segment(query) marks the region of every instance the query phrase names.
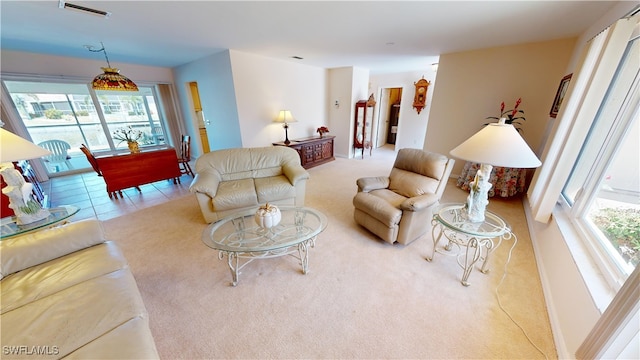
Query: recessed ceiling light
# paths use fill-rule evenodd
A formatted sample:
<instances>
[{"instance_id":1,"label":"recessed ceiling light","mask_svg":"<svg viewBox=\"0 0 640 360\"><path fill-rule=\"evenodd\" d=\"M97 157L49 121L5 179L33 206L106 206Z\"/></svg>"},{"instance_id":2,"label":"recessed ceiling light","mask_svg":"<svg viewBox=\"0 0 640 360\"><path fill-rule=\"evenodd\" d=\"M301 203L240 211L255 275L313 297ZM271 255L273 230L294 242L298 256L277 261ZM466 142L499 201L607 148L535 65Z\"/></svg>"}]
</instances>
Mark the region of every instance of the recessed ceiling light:
<instances>
[{"instance_id":1,"label":"recessed ceiling light","mask_svg":"<svg viewBox=\"0 0 640 360\"><path fill-rule=\"evenodd\" d=\"M387 46L391 46L395 45L395 42L387 42L386 44Z\"/></svg>"}]
</instances>

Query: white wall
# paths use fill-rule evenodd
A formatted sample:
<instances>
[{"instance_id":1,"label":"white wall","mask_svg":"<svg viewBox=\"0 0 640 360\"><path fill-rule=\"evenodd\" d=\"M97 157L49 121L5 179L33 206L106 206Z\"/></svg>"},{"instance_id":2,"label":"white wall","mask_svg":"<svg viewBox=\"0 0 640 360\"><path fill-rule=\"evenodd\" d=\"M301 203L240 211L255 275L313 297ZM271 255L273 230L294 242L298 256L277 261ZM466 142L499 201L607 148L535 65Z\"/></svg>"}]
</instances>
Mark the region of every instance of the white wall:
<instances>
[{"instance_id":1,"label":"white wall","mask_svg":"<svg viewBox=\"0 0 640 360\"><path fill-rule=\"evenodd\" d=\"M97 60L91 60L15 51L3 49L1 53L1 72L28 74L41 75L82 80L88 83L97 75L102 73L101 67L105 67L106 63L101 55L97 56ZM110 59L112 67L118 68L122 74L139 84L152 83L173 83L173 75L170 68L156 67L122 63L117 62L117 59Z\"/></svg>"},{"instance_id":2,"label":"white wall","mask_svg":"<svg viewBox=\"0 0 640 360\"><path fill-rule=\"evenodd\" d=\"M353 68L351 67L328 69L328 103L329 124L330 135L335 135L334 144L334 155L340 157L349 158L352 154L351 150L353 141L354 106L352 93L353 85ZM338 106L335 105L337 100Z\"/></svg>"},{"instance_id":3,"label":"white wall","mask_svg":"<svg viewBox=\"0 0 640 360\"><path fill-rule=\"evenodd\" d=\"M328 123L327 79L328 75L326 69L236 51L231 49L231 66L243 147L271 146L273 142L284 141L285 134L282 124L273 122L280 110L290 110L297 122L291 123L288 130L289 140L317 135L316 129Z\"/></svg>"},{"instance_id":4,"label":"white wall","mask_svg":"<svg viewBox=\"0 0 640 360\"><path fill-rule=\"evenodd\" d=\"M396 150L403 148L424 148L425 150L434 151L429 145L425 143L425 138L430 115L433 93L435 86L436 73L429 67L425 66L425 70L421 72L410 72L376 75L371 76L371 85L376 94L380 94L380 90L384 88L402 88L402 94L400 112L399 124L395 147ZM413 100L415 93L415 83L423 77L430 83L427 93L427 97L425 105L419 115L413 107Z\"/></svg>"},{"instance_id":5,"label":"white wall","mask_svg":"<svg viewBox=\"0 0 640 360\"><path fill-rule=\"evenodd\" d=\"M369 69L354 67L328 69L327 88L328 92L327 103L328 113L330 117L329 123L330 135L335 135L334 146L334 156L350 158L354 156L353 142L355 127L355 104L360 100L367 100L371 93L369 85ZM338 101L338 107L334 104Z\"/></svg>"},{"instance_id":6,"label":"white wall","mask_svg":"<svg viewBox=\"0 0 640 360\"><path fill-rule=\"evenodd\" d=\"M513 108L517 99L523 98L519 109L524 110L525 118L522 135L532 149L536 150L542 140L549 118L549 112L560 81L564 75L574 47L576 39L572 38L544 42L515 45L440 55L438 74L438 84L434 88L433 97L425 146L437 152L445 154L480 130L484 124L493 120L486 120L486 117L499 116L501 102L505 101L505 110ZM464 165L464 161L457 161L452 174L459 174Z\"/></svg>"}]
</instances>

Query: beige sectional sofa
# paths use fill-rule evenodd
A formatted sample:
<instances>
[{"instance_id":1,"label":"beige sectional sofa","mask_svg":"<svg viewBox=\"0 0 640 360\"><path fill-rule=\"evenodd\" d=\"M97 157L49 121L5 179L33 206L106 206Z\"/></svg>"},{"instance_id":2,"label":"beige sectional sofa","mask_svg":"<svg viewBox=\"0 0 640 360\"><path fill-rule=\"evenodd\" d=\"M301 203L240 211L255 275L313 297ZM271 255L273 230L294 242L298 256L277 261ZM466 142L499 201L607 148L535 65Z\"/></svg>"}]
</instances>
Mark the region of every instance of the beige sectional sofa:
<instances>
[{"instance_id":1,"label":"beige sectional sofa","mask_svg":"<svg viewBox=\"0 0 640 360\"><path fill-rule=\"evenodd\" d=\"M2 359L50 359L54 358L101 359L155 359L159 358L149 326L148 316L135 280L123 255L115 243L106 239L100 222L96 220L85 220L58 227L0 241L1 293L0 311Z\"/></svg>"},{"instance_id":2,"label":"beige sectional sofa","mask_svg":"<svg viewBox=\"0 0 640 360\"><path fill-rule=\"evenodd\" d=\"M306 188L306 182L310 175L300 164L298 152L288 147L274 146L275 147L241 148L219 150L204 154L197 159L195 165L196 175L190 186L190 191L195 194L204 218L207 223L212 223L226 216L242 210L255 208L268 202L273 204L303 206Z\"/></svg>"}]
</instances>

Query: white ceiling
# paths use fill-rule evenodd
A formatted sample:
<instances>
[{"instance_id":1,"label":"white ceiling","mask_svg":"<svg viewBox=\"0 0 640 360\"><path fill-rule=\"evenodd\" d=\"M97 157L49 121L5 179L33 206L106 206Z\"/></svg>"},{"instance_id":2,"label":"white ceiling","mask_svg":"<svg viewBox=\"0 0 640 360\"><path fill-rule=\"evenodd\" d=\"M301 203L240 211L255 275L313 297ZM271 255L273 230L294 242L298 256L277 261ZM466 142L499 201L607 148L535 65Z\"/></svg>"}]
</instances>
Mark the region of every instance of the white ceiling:
<instances>
[{"instance_id":1,"label":"white ceiling","mask_svg":"<svg viewBox=\"0 0 640 360\"><path fill-rule=\"evenodd\" d=\"M70 3L111 12L111 16L106 18L73 10L59 8L59 0L35 1L1 0L0 4L1 18L1 48L6 49L103 60L103 54L89 52L83 45L99 46L104 43L112 66L119 67L119 62L168 67L178 66L223 50L229 49L326 68L353 66L369 69L373 73L382 73L420 70L437 61L439 54L528 42L542 41L577 36L615 5L615 1L281 1L103 1L71 0ZM293 60L291 56L300 56L303 60Z\"/></svg>"}]
</instances>

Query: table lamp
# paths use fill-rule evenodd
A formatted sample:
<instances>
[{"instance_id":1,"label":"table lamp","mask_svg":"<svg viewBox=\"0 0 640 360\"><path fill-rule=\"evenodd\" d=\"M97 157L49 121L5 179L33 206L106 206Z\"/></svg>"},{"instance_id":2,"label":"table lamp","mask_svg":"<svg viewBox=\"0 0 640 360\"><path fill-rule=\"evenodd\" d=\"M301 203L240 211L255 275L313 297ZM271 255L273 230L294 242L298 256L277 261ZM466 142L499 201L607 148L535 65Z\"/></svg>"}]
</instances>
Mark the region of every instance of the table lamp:
<instances>
[{"instance_id":1,"label":"table lamp","mask_svg":"<svg viewBox=\"0 0 640 360\"><path fill-rule=\"evenodd\" d=\"M283 123L283 126L285 130L285 139L284 143L285 145L289 145L290 144L290 140L288 138L288 123L296 122L297 120L294 119L290 111L288 110L281 110L278 115L276 119L273 121Z\"/></svg>"},{"instance_id":2,"label":"table lamp","mask_svg":"<svg viewBox=\"0 0 640 360\"><path fill-rule=\"evenodd\" d=\"M26 182L21 174L15 168L12 162L17 161L39 158L46 155L51 154L51 152L28 141L0 127L0 174L7 185L1 192L9 197L9 207L14 211L16 218L16 224L21 225L29 224L47 218L50 214L48 210L42 208L40 204L32 198L32 194L33 184ZM0 121L0 126L3 125Z\"/></svg>"},{"instance_id":3,"label":"table lamp","mask_svg":"<svg viewBox=\"0 0 640 360\"><path fill-rule=\"evenodd\" d=\"M501 118L497 123L490 123L480 131L452 150L450 154L455 157L463 160L482 164L470 184L470 192L466 204L466 213L470 222L483 222L485 218L485 212L488 201L488 192L492 186L489 180L493 166L520 168L535 168L540 166L541 162L514 127L510 124L505 124L505 118Z\"/></svg>"}]
</instances>

